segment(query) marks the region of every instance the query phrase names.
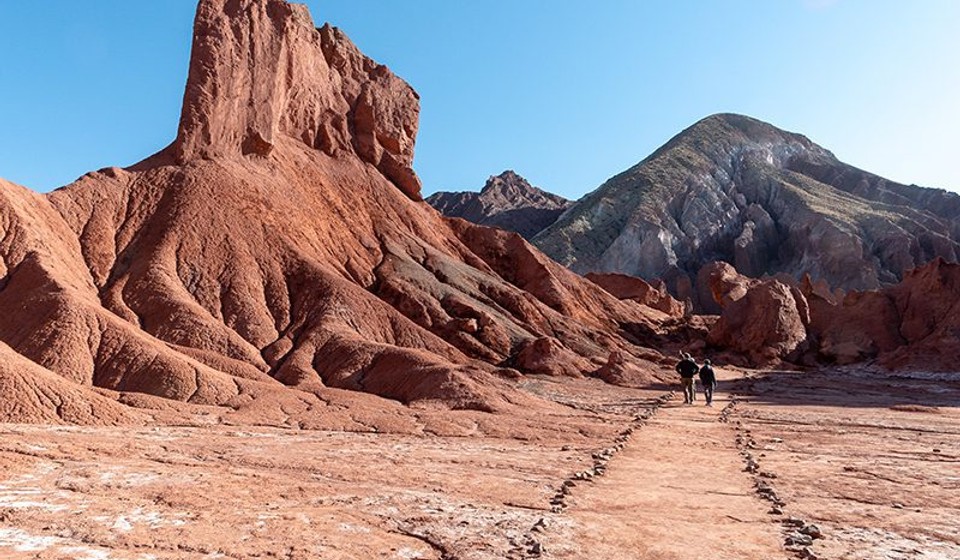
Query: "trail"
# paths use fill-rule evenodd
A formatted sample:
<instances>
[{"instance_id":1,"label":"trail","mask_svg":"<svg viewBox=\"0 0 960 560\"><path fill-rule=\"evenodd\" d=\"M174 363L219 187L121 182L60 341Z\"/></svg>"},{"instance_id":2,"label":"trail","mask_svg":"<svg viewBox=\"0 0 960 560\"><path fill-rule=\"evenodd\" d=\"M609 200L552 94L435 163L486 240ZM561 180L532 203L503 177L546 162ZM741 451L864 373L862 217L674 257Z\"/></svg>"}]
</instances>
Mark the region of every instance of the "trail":
<instances>
[{"instance_id":1,"label":"trail","mask_svg":"<svg viewBox=\"0 0 960 560\"><path fill-rule=\"evenodd\" d=\"M664 560L726 559L735 560L771 560L789 557L781 546L780 525L768 512L771 504L758 498L751 474L744 472L744 460L736 446L734 427L719 421L723 409L729 402L728 395L717 395L712 407L706 407L700 394L695 405L685 405L675 401L667 402L634 436L628 445L610 461L606 475L575 487L568 501L568 526L559 531L546 533L543 540L550 558L586 558Z\"/></svg>"}]
</instances>

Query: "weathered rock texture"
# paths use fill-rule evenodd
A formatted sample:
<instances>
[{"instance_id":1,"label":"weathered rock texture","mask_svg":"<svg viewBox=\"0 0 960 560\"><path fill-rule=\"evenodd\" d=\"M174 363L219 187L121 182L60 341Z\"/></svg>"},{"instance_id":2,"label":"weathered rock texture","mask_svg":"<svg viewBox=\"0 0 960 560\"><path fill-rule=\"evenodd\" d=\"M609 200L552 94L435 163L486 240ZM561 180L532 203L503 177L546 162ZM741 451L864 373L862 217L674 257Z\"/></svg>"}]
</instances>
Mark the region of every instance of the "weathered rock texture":
<instances>
[{"instance_id":1,"label":"weathered rock texture","mask_svg":"<svg viewBox=\"0 0 960 560\"><path fill-rule=\"evenodd\" d=\"M524 238L529 239L556 221L559 216L573 203L569 200L534 187L525 179L509 169L497 176L490 177L481 192L438 192L427 198L427 202L446 216L466 219L474 223L500 228L520 233Z\"/></svg>"},{"instance_id":2,"label":"weathered rock texture","mask_svg":"<svg viewBox=\"0 0 960 560\"><path fill-rule=\"evenodd\" d=\"M733 353L727 358L753 365L771 365L783 360L810 365L826 363L848 364L873 360L890 369L956 371L956 357L960 347L960 266L937 258L922 267L907 272L900 283L877 290L848 292L841 298L805 277L800 283L772 278L757 280L740 275L727 263L711 263L701 271L715 302L721 309L721 317L711 328L707 340L713 347Z\"/></svg>"},{"instance_id":3,"label":"weathered rock texture","mask_svg":"<svg viewBox=\"0 0 960 560\"><path fill-rule=\"evenodd\" d=\"M533 242L551 257L579 272L618 272L650 279L664 278L673 294L701 303L694 287L699 269L706 263L719 260L733 264L739 272L754 277L786 273L799 280L805 273L836 288L864 290L897 283L905 271L940 257L954 263L960 254L960 196L944 191L897 184L838 161L831 153L803 137L744 116L723 114L706 118L679 134L645 160L611 179L571 207L558 221L535 237Z\"/></svg>"},{"instance_id":4,"label":"weathered rock texture","mask_svg":"<svg viewBox=\"0 0 960 560\"><path fill-rule=\"evenodd\" d=\"M306 6L291 4L281 0L235 0L218 2L200 1L194 32L192 58L177 141L171 149L179 162L243 154L269 155L281 138L295 139L332 156L347 150L374 166L410 198L420 199L420 182L411 167L419 112L419 97L413 89L386 68L363 55L341 31L328 25L316 30Z\"/></svg>"},{"instance_id":5,"label":"weathered rock texture","mask_svg":"<svg viewBox=\"0 0 960 560\"><path fill-rule=\"evenodd\" d=\"M849 293L841 302L833 303L816 294L806 294L810 304L812 322L810 333L822 359L843 364L878 358L880 364L893 369L955 371L960 342L960 265L947 263L939 258L907 274L900 284L878 291Z\"/></svg>"},{"instance_id":6,"label":"weathered rock texture","mask_svg":"<svg viewBox=\"0 0 960 560\"><path fill-rule=\"evenodd\" d=\"M810 322L810 314L806 299L799 289L776 279L754 280L736 274L732 267L725 263L714 263L701 270L710 269L709 281L714 300L723 309L720 318L713 326L707 338L709 343L744 356L754 365L770 365L798 351L805 350L808 337L807 328Z\"/></svg>"},{"instance_id":7,"label":"weathered rock texture","mask_svg":"<svg viewBox=\"0 0 960 560\"><path fill-rule=\"evenodd\" d=\"M159 407L158 401L227 407L243 418L298 426L335 425L319 416L340 414L351 402L340 389L370 393L405 403L439 401L456 408L495 410L528 402L504 377L516 376L501 363L542 373L573 375L591 373L615 350L631 361L639 350L629 343L624 324L656 330L666 314L633 301L622 301L543 256L517 234L446 219L419 199L419 180L410 168L417 125L417 96L407 84L363 55L334 27L315 28L305 8L279 0L202 0L198 7L194 45L178 138L169 148L128 169L104 168L44 197L8 183L0 183L0 339L5 366L0 369L1 421L136 421L140 416L117 403ZM355 416L343 417L344 426L361 423Z\"/></svg>"},{"instance_id":8,"label":"weathered rock texture","mask_svg":"<svg viewBox=\"0 0 960 560\"><path fill-rule=\"evenodd\" d=\"M683 304L671 297L662 281L657 281L652 284L639 278L621 274L612 273L608 274L588 273L584 277L600 286L619 299L629 299L661 311L673 317L682 317L686 310Z\"/></svg>"}]
</instances>

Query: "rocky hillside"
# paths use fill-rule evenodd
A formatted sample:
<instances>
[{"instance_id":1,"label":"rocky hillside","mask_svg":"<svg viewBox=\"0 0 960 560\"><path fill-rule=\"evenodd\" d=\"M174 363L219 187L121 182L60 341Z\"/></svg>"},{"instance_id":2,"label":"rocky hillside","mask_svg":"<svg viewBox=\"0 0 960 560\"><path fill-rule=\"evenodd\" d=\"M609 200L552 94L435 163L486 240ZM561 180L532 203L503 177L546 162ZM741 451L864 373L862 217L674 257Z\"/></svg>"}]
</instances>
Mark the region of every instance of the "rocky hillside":
<instances>
[{"instance_id":1,"label":"rocky hillside","mask_svg":"<svg viewBox=\"0 0 960 560\"><path fill-rule=\"evenodd\" d=\"M0 264L0 347L5 365L0 370L0 421L127 422L148 417L132 407L150 409L150 418L189 405L221 407L248 421L299 426L370 426L371 394L403 403L443 402L448 407L493 411L529 401L508 381L524 372L573 375L591 374L613 355L639 365L658 354L632 345L624 324L656 330L668 315L632 300L621 300L546 258L516 234L444 218L420 198L420 182L411 167L420 105L415 91L385 67L366 57L335 27L316 28L306 8L279 0L200 0L179 133L173 145L129 169L104 168L46 196L0 181Z\"/></svg>"},{"instance_id":2,"label":"rocky hillside","mask_svg":"<svg viewBox=\"0 0 960 560\"><path fill-rule=\"evenodd\" d=\"M619 272L649 279L664 278L673 293L696 301L695 278L702 265L716 260L733 264L739 272L755 277L785 273L796 278L808 273L814 280L845 289L869 289L898 282L906 271L940 256L952 263L960 256L960 196L943 191L898 184L840 162L833 154L801 135L782 131L768 124L740 115L718 114L694 124L637 165L611 179L576 203L554 224L534 238L534 243L551 257L579 272Z\"/></svg>"},{"instance_id":3,"label":"rocky hillside","mask_svg":"<svg viewBox=\"0 0 960 560\"><path fill-rule=\"evenodd\" d=\"M567 199L547 192L533 186L524 178L509 169L497 176L490 177L480 192L438 192L427 198L427 202L446 216L461 218L479 224L519 232L524 238L529 239L553 223L573 203Z\"/></svg>"}]
</instances>

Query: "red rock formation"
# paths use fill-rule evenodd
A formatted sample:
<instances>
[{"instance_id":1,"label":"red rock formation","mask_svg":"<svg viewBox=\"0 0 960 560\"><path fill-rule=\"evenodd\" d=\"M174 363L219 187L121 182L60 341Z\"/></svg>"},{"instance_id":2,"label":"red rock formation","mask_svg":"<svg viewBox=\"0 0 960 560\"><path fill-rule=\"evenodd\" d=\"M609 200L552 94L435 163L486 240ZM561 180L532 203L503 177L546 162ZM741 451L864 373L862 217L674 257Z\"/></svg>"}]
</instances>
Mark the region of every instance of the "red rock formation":
<instances>
[{"instance_id":1,"label":"red rock formation","mask_svg":"<svg viewBox=\"0 0 960 560\"><path fill-rule=\"evenodd\" d=\"M673 375L658 374L658 369L655 364L649 362L645 364L626 359L622 352L616 351L611 353L606 363L592 374L592 375L612 384L632 386L641 386L656 382L662 382L668 379L673 380Z\"/></svg>"},{"instance_id":2,"label":"red rock formation","mask_svg":"<svg viewBox=\"0 0 960 560\"><path fill-rule=\"evenodd\" d=\"M588 273L585 277L616 297L622 300L631 300L663 312L673 317L682 317L685 311L683 304L679 302L670 296L663 281L651 284L637 277L613 273L608 274Z\"/></svg>"},{"instance_id":3,"label":"red rock formation","mask_svg":"<svg viewBox=\"0 0 960 560\"><path fill-rule=\"evenodd\" d=\"M810 322L810 310L804 294L797 288L779 280L770 278L762 280L748 278L737 273L733 267L726 263L715 262L701 269L699 281L701 291L710 293L714 304L721 308L720 319L712 326L707 338L709 344L745 356L751 365L771 365L800 350L805 349L807 338L807 326Z\"/></svg>"},{"instance_id":4,"label":"red rock formation","mask_svg":"<svg viewBox=\"0 0 960 560\"><path fill-rule=\"evenodd\" d=\"M742 275L730 264L723 262L712 262L701 268L698 274L697 287L697 296L703 307L713 312L718 313L729 304L744 297L750 288L758 284L758 280Z\"/></svg>"},{"instance_id":5,"label":"red rock formation","mask_svg":"<svg viewBox=\"0 0 960 560\"><path fill-rule=\"evenodd\" d=\"M811 310L810 334L817 342L816 347L819 359L830 363L849 364L873 358L902 346L905 342L899 331L899 313L893 300L886 294L880 291L852 292L837 304L815 293L806 294Z\"/></svg>"},{"instance_id":6,"label":"red rock formation","mask_svg":"<svg viewBox=\"0 0 960 560\"><path fill-rule=\"evenodd\" d=\"M523 344L514 361L514 365L521 370L539 374L578 377L593 369L591 364L567 348L555 338L549 337L542 337Z\"/></svg>"},{"instance_id":7,"label":"red rock formation","mask_svg":"<svg viewBox=\"0 0 960 560\"><path fill-rule=\"evenodd\" d=\"M123 392L122 403L146 403L133 393L236 410L236 417L327 426L315 412L343 400L333 388L367 392L403 402L440 400L453 407L493 410L526 402L500 374L500 364L508 361L538 372L574 375L591 372L614 350L633 360L639 351L622 337L624 325L655 327L664 314L632 301L622 301L544 257L518 235L444 218L419 199L419 182L410 168L418 111L416 93L387 70L364 57L340 32L328 26L316 31L305 9L279 0L201 0L197 13L196 36L178 138L170 147L129 169L104 169L44 197L6 183L0 184L0 214L3 218L0 338L19 356L64 381L23 385L33 374L4 375L6 394L58 394L44 402L80 399L102 402L89 395L90 386ZM51 419L49 406L22 416L5 416L18 421ZM544 354L565 362L562 368L542 367ZM52 412L67 421L91 418ZM121 418L121 413L102 413L103 422ZM537 352L545 339L551 351Z\"/></svg>"},{"instance_id":8,"label":"red rock formation","mask_svg":"<svg viewBox=\"0 0 960 560\"><path fill-rule=\"evenodd\" d=\"M372 164L411 198L420 200L420 182L411 167L418 124L419 98L415 91L386 68L363 55L341 31L328 25L316 30L306 6L290 4L283 0L200 1L194 31L193 49L179 132L173 151L179 162L244 154L269 155L281 137L294 139L333 156L345 150L356 154L365 162Z\"/></svg>"},{"instance_id":9,"label":"red rock formation","mask_svg":"<svg viewBox=\"0 0 960 560\"><path fill-rule=\"evenodd\" d=\"M726 304L719 319L708 335L708 343L745 355L753 365L772 365L800 348L807 340L806 326L809 322L809 312L805 298L799 291L777 280L764 280L749 288L743 296Z\"/></svg>"},{"instance_id":10,"label":"red rock formation","mask_svg":"<svg viewBox=\"0 0 960 560\"><path fill-rule=\"evenodd\" d=\"M0 418L5 422L33 422L53 424L74 423L106 425L144 423L147 415L137 412L91 389L72 382L55 373L36 364L9 348L6 344L0 343Z\"/></svg>"},{"instance_id":11,"label":"red rock formation","mask_svg":"<svg viewBox=\"0 0 960 560\"><path fill-rule=\"evenodd\" d=\"M881 364L891 368L917 370L956 371L955 364L960 347L960 265L946 263L939 258L927 265L909 272L898 285L877 291L849 293L838 305L811 296L811 333L819 342L819 354L824 359L841 363L850 363L877 358Z\"/></svg>"},{"instance_id":12,"label":"red rock formation","mask_svg":"<svg viewBox=\"0 0 960 560\"><path fill-rule=\"evenodd\" d=\"M815 284L807 278L796 287L777 279L754 280L738 275L729 265L713 264L706 275L716 302L722 306L722 314L707 338L712 345L743 355L754 365L771 365L782 358L807 363L850 364L873 360L891 369L954 371L960 344L960 266L937 259L925 266L906 273L903 282L881 290L848 293L841 298L821 283Z\"/></svg>"},{"instance_id":13,"label":"red rock formation","mask_svg":"<svg viewBox=\"0 0 960 560\"><path fill-rule=\"evenodd\" d=\"M907 344L883 357L881 363L890 368L928 369L938 371L958 371L957 362L960 355L960 265L946 263L940 258L931 263L908 273L900 285L890 290L899 312L900 322L900 332Z\"/></svg>"}]
</instances>

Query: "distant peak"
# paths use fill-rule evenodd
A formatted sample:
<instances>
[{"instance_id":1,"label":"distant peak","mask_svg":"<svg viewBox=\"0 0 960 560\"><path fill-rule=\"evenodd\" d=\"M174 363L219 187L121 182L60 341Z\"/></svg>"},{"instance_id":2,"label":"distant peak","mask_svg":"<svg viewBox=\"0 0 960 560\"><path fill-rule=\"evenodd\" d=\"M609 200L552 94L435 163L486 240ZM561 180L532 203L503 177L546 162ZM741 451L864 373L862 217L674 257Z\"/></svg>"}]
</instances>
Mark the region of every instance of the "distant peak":
<instances>
[{"instance_id":1,"label":"distant peak","mask_svg":"<svg viewBox=\"0 0 960 560\"><path fill-rule=\"evenodd\" d=\"M712 121L721 122L734 126L747 126L752 125L773 126L761 120L746 115L735 113L716 113L703 118L699 122L708 122Z\"/></svg>"},{"instance_id":2,"label":"distant peak","mask_svg":"<svg viewBox=\"0 0 960 560\"><path fill-rule=\"evenodd\" d=\"M708 116L697 122L681 133L681 135L687 134L732 135L739 135L745 139L759 142L768 141L797 141L811 146L815 146L809 139L802 135L784 130L764 121L745 115L734 113L717 113Z\"/></svg>"},{"instance_id":3,"label":"distant peak","mask_svg":"<svg viewBox=\"0 0 960 560\"><path fill-rule=\"evenodd\" d=\"M561 213L569 207L571 202L564 198L545 191L532 185L524 178L513 170L506 170L497 175L490 176L479 193L474 191L458 192L437 192L426 201L446 216L462 218L480 224L498 227L516 232L525 238L529 239L553 223Z\"/></svg>"},{"instance_id":4,"label":"distant peak","mask_svg":"<svg viewBox=\"0 0 960 560\"><path fill-rule=\"evenodd\" d=\"M506 181L520 181L527 182L524 178L513 170L509 169L495 176L491 176L491 179L497 178Z\"/></svg>"},{"instance_id":5,"label":"distant peak","mask_svg":"<svg viewBox=\"0 0 960 560\"><path fill-rule=\"evenodd\" d=\"M489 177L485 185L481 191L481 194L489 194L493 192L510 193L516 193L537 190L527 180L512 170L506 170L500 174Z\"/></svg>"},{"instance_id":6,"label":"distant peak","mask_svg":"<svg viewBox=\"0 0 960 560\"><path fill-rule=\"evenodd\" d=\"M787 131L755 118L735 113L717 113L703 118L683 130L638 164L654 160L672 153L677 149L691 153L700 153L709 157L727 157L722 154L729 151L736 153L759 152L777 162L776 165L785 165L793 156L804 153L809 156L832 161L837 161L831 152L816 144L804 135Z\"/></svg>"}]
</instances>

